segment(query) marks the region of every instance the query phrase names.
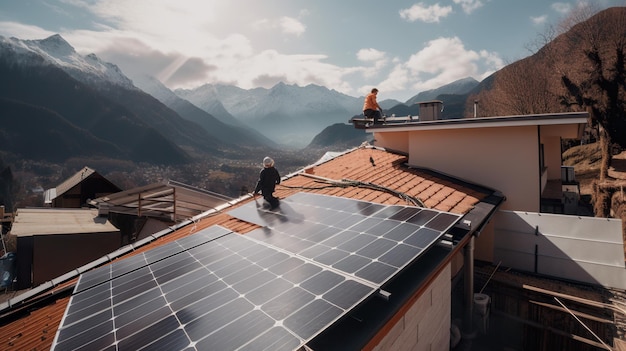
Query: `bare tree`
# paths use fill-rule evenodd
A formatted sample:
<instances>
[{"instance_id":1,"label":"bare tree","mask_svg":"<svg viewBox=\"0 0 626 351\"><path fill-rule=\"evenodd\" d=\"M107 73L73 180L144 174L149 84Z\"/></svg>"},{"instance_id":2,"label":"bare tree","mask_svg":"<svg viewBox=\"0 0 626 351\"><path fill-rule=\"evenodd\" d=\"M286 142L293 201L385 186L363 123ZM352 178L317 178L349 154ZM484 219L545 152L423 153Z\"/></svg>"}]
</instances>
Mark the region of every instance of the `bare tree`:
<instances>
[{"instance_id":1,"label":"bare tree","mask_svg":"<svg viewBox=\"0 0 626 351\"><path fill-rule=\"evenodd\" d=\"M611 158L611 140L618 137L618 126L625 120L626 102L625 60L626 46L626 8L616 8L603 11L573 26L564 34L568 52L575 57L581 55L583 61L587 63L583 68L570 70L560 69L560 79L565 89L565 93L561 97L561 103L566 106L579 106L589 111L591 125L597 126L602 154L600 174L600 181L605 180L608 176ZM581 7L570 19L588 18L589 8ZM570 68L582 66L570 66Z\"/></svg>"},{"instance_id":2,"label":"bare tree","mask_svg":"<svg viewBox=\"0 0 626 351\"><path fill-rule=\"evenodd\" d=\"M558 65L559 56L554 45L549 45L557 35L558 31L554 26L548 26L545 33L539 34L536 41L525 46L533 55L529 58L522 59L508 64L493 76L491 86L468 99L466 110L469 110L471 101L480 101L481 105L479 117L502 115L518 115L556 112L554 107L559 105L560 87L559 76L555 74L554 66Z\"/></svg>"}]
</instances>

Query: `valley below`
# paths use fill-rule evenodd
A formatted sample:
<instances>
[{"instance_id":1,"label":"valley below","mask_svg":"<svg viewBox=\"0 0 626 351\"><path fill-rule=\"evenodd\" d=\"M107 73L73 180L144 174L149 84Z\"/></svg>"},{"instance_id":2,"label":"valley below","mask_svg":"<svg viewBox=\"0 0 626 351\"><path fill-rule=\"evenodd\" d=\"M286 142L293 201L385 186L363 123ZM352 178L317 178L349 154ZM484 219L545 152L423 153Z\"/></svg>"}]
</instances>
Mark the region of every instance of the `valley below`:
<instances>
[{"instance_id":1,"label":"valley below","mask_svg":"<svg viewBox=\"0 0 626 351\"><path fill-rule=\"evenodd\" d=\"M298 170L319 160L327 150L310 148L299 150L275 150L263 149L249 150L245 153L231 154L226 157L218 157L207 155L196 157L193 162L180 165L158 165L120 160L76 157L69 159L62 163L21 159L7 154L2 155L2 169L9 169L12 176L13 209L35 206L39 207L44 205L44 191L57 186L87 165L123 190L127 190L146 185L171 180L186 184L198 188L234 198L253 190L262 166L262 157L269 156L275 160L277 169L283 176Z\"/></svg>"}]
</instances>

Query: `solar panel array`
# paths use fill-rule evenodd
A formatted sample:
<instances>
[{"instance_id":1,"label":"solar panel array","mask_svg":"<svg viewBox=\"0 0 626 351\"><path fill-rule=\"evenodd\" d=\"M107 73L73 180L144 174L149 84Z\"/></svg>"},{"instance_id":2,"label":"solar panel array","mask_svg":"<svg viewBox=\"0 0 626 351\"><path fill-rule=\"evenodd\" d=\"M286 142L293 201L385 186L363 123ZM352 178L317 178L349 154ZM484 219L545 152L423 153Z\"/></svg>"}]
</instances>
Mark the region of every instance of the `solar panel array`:
<instances>
[{"instance_id":1,"label":"solar panel array","mask_svg":"<svg viewBox=\"0 0 626 351\"><path fill-rule=\"evenodd\" d=\"M308 193L298 193L282 201L280 208L272 211L267 210L257 203L250 203L229 211L231 215L250 222L258 224L264 227L246 234L250 237L340 271L348 275L364 279L378 286L386 282L433 244L437 242L446 231L458 221L459 215L435 210L406 206L389 206L351 199Z\"/></svg>"},{"instance_id":2,"label":"solar panel array","mask_svg":"<svg viewBox=\"0 0 626 351\"><path fill-rule=\"evenodd\" d=\"M244 236L219 226L214 226L173 242L86 273L81 275L53 344L54 350L296 350L370 296L401 269L414 260L458 220L459 216L443 212L404 206L389 206L327 196L300 193L283 200L279 211L267 211L253 202L228 212L234 216L265 226Z\"/></svg>"}]
</instances>

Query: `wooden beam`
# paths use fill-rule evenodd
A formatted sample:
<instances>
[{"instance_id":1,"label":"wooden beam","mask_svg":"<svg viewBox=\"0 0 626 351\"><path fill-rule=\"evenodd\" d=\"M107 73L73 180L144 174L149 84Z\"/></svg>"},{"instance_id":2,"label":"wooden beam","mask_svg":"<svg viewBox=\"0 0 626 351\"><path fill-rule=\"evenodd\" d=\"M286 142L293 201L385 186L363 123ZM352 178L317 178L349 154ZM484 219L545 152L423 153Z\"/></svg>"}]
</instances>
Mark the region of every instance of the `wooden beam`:
<instances>
[{"instance_id":1,"label":"wooden beam","mask_svg":"<svg viewBox=\"0 0 626 351\"><path fill-rule=\"evenodd\" d=\"M532 321L519 317L503 312L496 310L492 309L492 313L499 316L504 317L529 326L537 328L541 330L546 330L555 334L575 340L596 347L603 349L606 349L605 345L602 344L593 340L588 339L581 336L577 335L547 326L537 322Z\"/></svg>"},{"instance_id":2,"label":"wooden beam","mask_svg":"<svg viewBox=\"0 0 626 351\"><path fill-rule=\"evenodd\" d=\"M608 309L626 315L626 309L610 304L582 298L575 296L557 292L532 286L524 284L523 287L525 289L537 292L552 296L566 299L591 306Z\"/></svg>"},{"instance_id":3,"label":"wooden beam","mask_svg":"<svg viewBox=\"0 0 626 351\"><path fill-rule=\"evenodd\" d=\"M576 316L584 318L590 320L603 323L612 324L614 323L614 321L594 316L584 313L576 311L572 311ZM529 300L530 303L539 305L543 307L549 308L563 312L568 313L568 311L562 307L546 303L539 302L537 301Z\"/></svg>"}]
</instances>

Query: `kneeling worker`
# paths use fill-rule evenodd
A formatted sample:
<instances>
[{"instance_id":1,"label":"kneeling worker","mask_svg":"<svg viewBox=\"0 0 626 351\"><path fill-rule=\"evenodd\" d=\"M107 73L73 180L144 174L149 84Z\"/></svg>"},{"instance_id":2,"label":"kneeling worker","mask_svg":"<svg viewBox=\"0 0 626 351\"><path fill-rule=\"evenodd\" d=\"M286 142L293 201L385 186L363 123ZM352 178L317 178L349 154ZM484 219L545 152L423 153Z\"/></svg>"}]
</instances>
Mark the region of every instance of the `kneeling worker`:
<instances>
[{"instance_id":1,"label":"kneeling worker","mask_svg":"<svg viewBox=\"0 0 626 351\"><path fill-rule=\"evenodd\" d=\"M270 209L274 209L279 206L279 202L278 198L274 197L273 193L275 190L275 186L280 183L281 179L278 170L274 166L274 160L269 157L265 157L263 160L263 164L264 168L261 170L258 181L256 185L254 193L255 195L260 192L265 200L269 203Z\"/></svg>"}]
</instances>

